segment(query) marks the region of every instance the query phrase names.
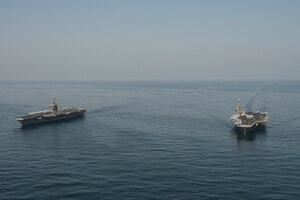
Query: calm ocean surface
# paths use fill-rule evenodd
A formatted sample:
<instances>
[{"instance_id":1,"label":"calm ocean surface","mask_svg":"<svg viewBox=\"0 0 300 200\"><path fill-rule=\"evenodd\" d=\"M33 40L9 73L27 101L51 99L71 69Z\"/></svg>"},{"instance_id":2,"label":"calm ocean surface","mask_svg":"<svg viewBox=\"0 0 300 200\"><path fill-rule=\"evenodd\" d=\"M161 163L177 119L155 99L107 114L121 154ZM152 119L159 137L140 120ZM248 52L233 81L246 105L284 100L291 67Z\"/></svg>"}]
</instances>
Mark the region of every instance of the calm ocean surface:
<instances>
[{"instance_id":1,"label":"calm ocean surface","mask_svg":"<svg viewBox=\"0 0 300 200\"><path fill-rule=\"evenodd\" d=\"M49 199L53 200L64 199L197 199L300 199L300 82L200 82L71 82L67 83L35 82L0 82L0 200L34 199L38 200ZM17 115L44 109L49 105L54 95L59 106L79 106L87 108L87 112L84 118L69 122L45 125L24 129L14 120ZM238 97L246 108L269 112L270 122L266 130L244 136L234 132L228 119L233 113Z\"/></svg>"}]
</instances>

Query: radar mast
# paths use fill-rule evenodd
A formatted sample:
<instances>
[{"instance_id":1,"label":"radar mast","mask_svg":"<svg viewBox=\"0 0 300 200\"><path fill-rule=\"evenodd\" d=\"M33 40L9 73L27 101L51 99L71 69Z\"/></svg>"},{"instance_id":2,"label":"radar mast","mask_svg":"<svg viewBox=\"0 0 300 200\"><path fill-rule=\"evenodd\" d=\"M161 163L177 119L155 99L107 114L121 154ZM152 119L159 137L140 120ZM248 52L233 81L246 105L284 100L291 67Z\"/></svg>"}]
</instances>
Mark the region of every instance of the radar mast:
<instances>
[{"instance_id":1,"label":"radar mast","mask_svg":"<svg viewBox=\"0 0 300 200\"><path fill-rule=\"evenodd\" d=\"M241 101L242 100L238 99L238 104L237 102L236 109L235 110L236 114L241 114L243 110L242 109Z\"/></svg>"},{"instance_id":2,"label":"radar mast","mask_svg":"<svg viewBox=\"0 0 300 200\"><path fill-rule=\"evenodd\" d=\"M57 106L55 97L53 97L52 102L50 106L51 110L54 111L58 111L58 106Z\"/></svg>"}]
</instances>

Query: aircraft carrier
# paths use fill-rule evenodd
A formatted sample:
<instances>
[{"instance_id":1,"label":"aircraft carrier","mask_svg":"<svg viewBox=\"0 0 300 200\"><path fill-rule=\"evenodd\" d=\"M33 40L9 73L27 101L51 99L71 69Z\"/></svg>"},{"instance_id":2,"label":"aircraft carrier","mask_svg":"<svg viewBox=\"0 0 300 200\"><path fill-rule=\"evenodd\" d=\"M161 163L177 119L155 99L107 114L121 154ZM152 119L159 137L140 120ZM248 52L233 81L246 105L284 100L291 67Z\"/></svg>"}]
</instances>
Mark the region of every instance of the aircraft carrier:
<instances>
[{"instance_id":1,"label":"aircraft carrier","mask_svg":"<svg viewBox=\"0 0 300 200\"><path fill-rule=\"evenodd\" d=\"M75 118L82 117L86 111L84 108L74 108L76 107L68 108L58 108L55 98L53 98L52 102L49 109L41 111L31 112L27 114L29 115L24 115L16 117L16 120L20 122L22 125L22 127L25 126L37 124L50 122L57 121L62 121Z\"/></svg>"},{"instance_id":2,"label":"aircraft carrier","mask_svg":"<svg viewBox=\"0 0 300 200\"><path fill-rule=\"evenodd\" d=\"M239 129L242 129L244 133L249 132L249 131L261 126L265 126L268 123L269 119L268 112L250 111L246 111L242 108L241 101L239 98L236 106L235 113L230 117L230 121Z\"/></svg>"}]
</instances>

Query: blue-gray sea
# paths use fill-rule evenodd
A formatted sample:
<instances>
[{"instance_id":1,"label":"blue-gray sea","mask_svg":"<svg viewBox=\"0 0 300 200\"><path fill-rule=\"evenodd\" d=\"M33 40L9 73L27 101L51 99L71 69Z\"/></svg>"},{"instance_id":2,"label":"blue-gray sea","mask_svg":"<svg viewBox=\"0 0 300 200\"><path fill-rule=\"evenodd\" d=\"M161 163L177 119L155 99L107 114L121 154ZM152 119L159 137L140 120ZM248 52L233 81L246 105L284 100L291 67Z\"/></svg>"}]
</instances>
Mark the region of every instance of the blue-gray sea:
<instances>
[{"instance_id":1,"label":"blue-gray sea","mask_svg":"<svg viewBox=\"0 0 300 200\"><path fill-rule=\"evenodd\" d=\"M75 200L80 199L94 200L103 199L229 199L280 199L287 200L300 199L300 82L295 82L195 81L133 81L117 82L0 82L0 199L56 200L65 199ZM58 105L63 107L76 106L87 108L87 112L84 118L62 123L55 123L23 129L15 119L16 115L46 109L55 95ZM235 132L228 120L233 113L239 97L245 108L269 112L270 121L266 129L253 132L245 135Z\"/></svg>"}]
</instances>

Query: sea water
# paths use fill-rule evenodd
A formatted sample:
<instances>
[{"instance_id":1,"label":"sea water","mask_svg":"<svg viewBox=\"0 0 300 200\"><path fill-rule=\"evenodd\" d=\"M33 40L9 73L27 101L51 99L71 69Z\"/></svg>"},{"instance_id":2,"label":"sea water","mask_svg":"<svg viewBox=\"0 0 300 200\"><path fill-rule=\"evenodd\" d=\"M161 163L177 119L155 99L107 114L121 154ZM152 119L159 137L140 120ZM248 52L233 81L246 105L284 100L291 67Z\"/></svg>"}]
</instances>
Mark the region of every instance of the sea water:
<instances>
[{"instance_id":1,"label":"sea water","mask_svg":"<svg viewBox=\"0 0 300 200\"><path fill-rule=\"evenodd\" d=\"M300 199L300 82L291 82L185 81L138 81L131 82L0 82L0 199L90 199L263 199ZM58 105L63 107L74 106L86 108L87 112L84 118L62 123L54 123L22 129L15 117L21 114L46 109L51 102L52 97L56 97ZM239 98L246 109L250 109L269 112L270 122L265 130L253 132L245 135L235 132L228 119L233 114L236 103Z\"/></svg>"}]
</instances>

